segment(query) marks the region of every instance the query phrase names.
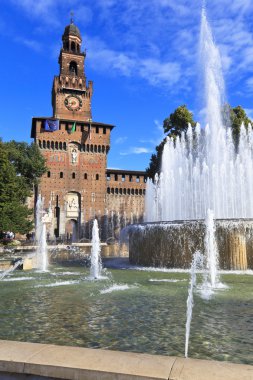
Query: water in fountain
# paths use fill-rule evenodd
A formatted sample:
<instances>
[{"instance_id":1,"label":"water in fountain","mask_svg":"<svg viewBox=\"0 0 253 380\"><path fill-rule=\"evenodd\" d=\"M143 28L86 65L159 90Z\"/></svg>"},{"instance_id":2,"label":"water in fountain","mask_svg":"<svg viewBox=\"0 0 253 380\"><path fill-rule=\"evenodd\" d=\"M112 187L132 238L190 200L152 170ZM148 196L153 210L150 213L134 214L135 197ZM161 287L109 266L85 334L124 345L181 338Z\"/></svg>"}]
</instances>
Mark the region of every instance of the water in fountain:
<instances>
[{"instance_id":1,"label":"water in fountain","mask_svg":"<svg viewBox=\"0 0 253 380\"><path fill-rule=\"evenodd\" d=\"M224 103L224 84L221 67L221 61L218 49L214 43L211 30L206 17L205 9L203 9L201 27L200 48L201 66L203 70L205 100L206 106L206 119L209 124L202 130L198 124L194 130L190 125L187 131L181 138L177 137L176 141L169 137L165 145L162 160L162 175L157 183L152 183L150 179L147 185L146 208L146 221L205 219L209 208L214 211L214 218L248 218L253 217L253 200L251 195L253 191L253 135L251 126L248 127L248 132L242 125L238 148L236 152L230 127L224 127L221 109Z\"/></svg>"},{"instance_id":2,"label":"water in fountain","mask_svg":"<svg viewBox=\"0 0 253 380\"><path fill-rule=\"evenodd\" d=\"M37 266L39 270L43 271L47 271L48 265L47 243L46 240L47 237L46 226L45 220L43 219L44 209L44 201L40 194L38 198L36 205L36 232L37 252L36 250L37 258Z\"/></svg>"},{"instance_id":3,"label":"water in fountain","mask_svg":"<svg viewBox=\"0 0 253 380\"><path fill-rule=\"evenodd\" d=\"M100 245L99 232L98 223L96 219L95 219L93 224L92 233L92 240L91 257L90 278L93 279L98 279L101 277L102 265L101 257L100 253L101 249Z\"/></svg>"},{"instance_id":4,"label":"water in fountain","mask_svg":"<svg viewBox=\"0 0 253 380\"><path fill-rule=\"evenodd\" d=\"M188 357L188 351L190 332L191 323L193 306L194 304L193 295L193 291L196 286L196 282L197 280L196 275L196 271L197 269L202 267L203 263L203 256L198 250L193 256L193 258L191 266L191 274L190 285L188 290L187 307L187 317L186 324L185 345L185 357Z\"/></svg>"}]
</instances>

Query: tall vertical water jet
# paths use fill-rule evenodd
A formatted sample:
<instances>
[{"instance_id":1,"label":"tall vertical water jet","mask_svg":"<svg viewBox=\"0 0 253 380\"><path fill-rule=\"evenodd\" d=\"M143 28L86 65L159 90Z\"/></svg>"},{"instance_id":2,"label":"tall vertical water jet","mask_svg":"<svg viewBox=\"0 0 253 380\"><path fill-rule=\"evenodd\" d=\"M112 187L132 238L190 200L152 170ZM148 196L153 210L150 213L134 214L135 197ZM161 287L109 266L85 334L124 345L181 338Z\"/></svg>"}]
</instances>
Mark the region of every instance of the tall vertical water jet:
<instances>
[{"instance_id":1,"label":"tall vertical water jet","mask_svg":"<svg viewBox=\"0 0 253 380\"><path fill-rule=\"evenodd\" d=\"M191 263L190 281L190 285L188 290L187 307L186 331L185 340L185 357L188 357L188 351L189 343L190 331L192 316L192 312L194 304L193 293L197 281L196 272L198 268L202 267L203 263L203 258L202 254L198 251L193 255L192 265Z\"/></svg>"},{"instance_id":2,"label":"tall vertical water jet","mask_svg":"<svg viewBox=\"0 0 253 380\"><path fill-rule=\"evenodd\" d=\"M99 279L101 276L102 267L101 254L100 256L101 249L100 245L99 232L98 223L96 219L95 219L93 223L92 234L92 238L91 257L90 278L93 279Z\"/></svg>"},{"instance_id":3,"label":"tall vertical water jet","mask_svg":"<svg viewBox=\"0 0 253 380\"><path fill-rule=\"evenodd\" d=\"M214 222L213 211L209 209L207 212L207 215L205 223L206 230L205 235L204 242L206 262L207 275L206 282L213 289L217 287L219 283L219 276L218 271L219 267L218 258L218 252L216 240L215 235L215 226Z\"/></svg>"},{"instance_id":4,"label":"tall vertical water jet","mask_svg":"<svg viewBox=\"0 0 253 380\"><path fill-rule=\"evenodd\" d=\"M200 63L202 70L205 111L207 125L204 129L198 125L194 128L189 126L187 132L175 140L169 136L164 147L162 159L162 176L154 182L148 181L147 186L145 215L148 222L162 220L166 221L177 220L184 220L205 219L209 208L214 211L214 219L241 218L253 218L253 202L251 198L253 191L253 137L251 125L247 129L242 125L238 147L235 149L230 126L225 126L222 115L222 108L224 109L225 99L224 82L222 72L220 55L217 47L214 42L212 34L206 15L205 9L203 7L201 23L200 44Z\"/></svg>"},{"instance_id":5,"label":"tall vertical water jet","mask_svg":"<svg viewBox=\"0 0 253 380\"><path fill-rule=\"evenodd\" d=\"M48 267L48 261L47 244L46 237L47 239L46 225L44 207L44 201L40 194L37 199L36 208L36 238L37 248L36 252L37 260L37 268L42 271L47 271Z\"/></svg>"}]
</instances>

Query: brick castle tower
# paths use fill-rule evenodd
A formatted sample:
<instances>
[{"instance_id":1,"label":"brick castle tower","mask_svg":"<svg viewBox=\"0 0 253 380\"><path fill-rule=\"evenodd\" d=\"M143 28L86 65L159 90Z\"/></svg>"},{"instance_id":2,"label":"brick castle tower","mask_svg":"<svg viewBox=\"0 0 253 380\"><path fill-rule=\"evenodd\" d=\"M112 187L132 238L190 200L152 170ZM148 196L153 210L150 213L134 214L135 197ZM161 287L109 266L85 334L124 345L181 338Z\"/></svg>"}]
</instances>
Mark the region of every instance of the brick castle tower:
<instances>
[{"instance_id":1,"label":"brick castle tower","mask_svg":"<svg viewBox=\"0 0 253 380\"><path fill-rule=\"evenodd\" d=\"M53 117L33 117L31 136L39 147L43 155L46 159L48 171L42 178L38 191L44 198L44 204L46 208L51 208L53 212L53 219L49 233L51 238L72 238L72 240L78 240L82 238L90 238L91 223L96 216L100 224L101 236L104 240L115 235L115 231L124 225L141 220L143 215L145 187L145 172L140 172L124 170L113 170L107 169L107 154L110 148L110 133L115 126L98 122L92 121L92 109L93 81L87 81L85 73L85 63L86 53L82 52L82 40L80 32L71 19L70 25L66 26L62 39L62 46L59 57L60 73L53 79L52 97Z\"/></svg>"}]
</instances>

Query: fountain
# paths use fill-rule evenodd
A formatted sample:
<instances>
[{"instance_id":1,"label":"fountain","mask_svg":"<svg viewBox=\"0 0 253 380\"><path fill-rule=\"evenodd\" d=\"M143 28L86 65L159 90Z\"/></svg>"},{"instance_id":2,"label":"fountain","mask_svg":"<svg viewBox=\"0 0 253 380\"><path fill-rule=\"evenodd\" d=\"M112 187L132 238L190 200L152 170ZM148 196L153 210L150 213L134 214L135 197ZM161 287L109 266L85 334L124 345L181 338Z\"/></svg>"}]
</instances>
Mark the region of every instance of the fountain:
<instances>
[{"instance_id":1,"label":"fountain","mask_svg":"<svg viewBox=\"0 0 253 380\"><path fill-rule=\"evenodd\" d=\"M92 231L92 241L91 256L90 277L92 279L96 279L94 280L100 279L101 275L102 267L102 263L100 253L101 249L100 246L99 231L97 219L94 219Z\"/></svg>"},{"instance_id":2,"label":"fountain","mask_svg":"<svg viewBox=\"0 0 253 380\"><path fill-rule=\"evenodd\" d=\"M202 11L200 45L200 59L203 70L203 77L206 108L206 119L208 123L205 128L188 126L186 133L179 138L168 137L164 147L162 159L162 172L160 176L156 175L154 182L149 178L147 185L145 211L147 225L140 226L139 233L130 233L130 262L147 265L147 257L154 256L149 261L149 265L160 265L189 267L191 262L193 253L197 250L207 251L207 265L210 270L210 283L214 288L217 281L218 266L218 255L212 234L216 236L221 265L222 269L242 269L253 268L253 252L251 246L251 242L253 234L253 203L252 199L253 189L253 133L251 125L246 127L242 124L238 147L234 145L230 125L224 125L222 114L225 102L224 80L222 75L220 55L218 49L214 43L211 30L207 20L205 7ZM155 250L151 239L155 239L157 248ZM132 243L131 235L140 242ZM150 245L144 243L143 239L148 239ZM167 240L162 235L166 229ZM210 226L212 217L215 223ZM160 234L163 240L158 242ZM208 221L206 227L204 219ZM154 252L160 249L161 253ZM141 246L145 247L145 253ZM181 261L177 256L181 255Z\"/></svg>"},{"instance_id":3,"label":"fountain","mask_svg":"<svg viewBox=\"0 0 253 380\"><path fill-rule=\"evenodd\" d=\"M47 271L48 265L47 243L46 239L47 239L46 223L48 223L48 219L50 219L49 214L46 214L44 210L44 202L41 196L39 194L38 199L36 205L36 235L37 249L36 253L37 257L37 268L42 271Z\"/></svg>"},{"instance_id":4,"label":"fountain","mask_svg":"<svg viewBox=\"0 0 253 380\"><path fill-rule=\"evenodd\" d=\"M98 222L94 220L92 234L91 268L82 267L53 265L50 271L46 271L46 255L42 255L41 271L32 271L27 274L13 271L2 281L1 294L0 339L13 340L116 350L175 356L188 356L189 337L191 332L191 357L235 362L253 365L252 322L252 300L253 272L244 270L253 267L252 221L240 218L249 218L253 214L246 212L245 199L238 205L239 197L236 191L247 185L247 192L251 191L245 169L239 181L229 176L228 169L237 170L244 161L243 155L252 154L249 146L251 137L242 129L238 155L234 155L230 131L218 126L216 132L220 133L217 145L222 141L226 150L215 157L215 148L211 128L202 131L198 126L194 132L189 126L186 138L178 139L175 148L170 138L165 147L163 162L163 175L157 176L155 184L148 182L146 218L153 222L141 224L129 228L130 260L135 263L163 267L159 268L148 268L132 266L111 267L112 278L103 278L104 281L84 281L84 279L102 279ZM201 266L202 256L195 251L206 252L203 262L204 287L208 284L213 288L218 287L223 280L230 285L225 292L217 292L215 299L210 298L208 302L202 296L195 300L193 319L193 298L197 283L196 272ZM46 223L50 218L43 216L43 201L40 196L37 207L37 240L42 237L42 251L46 253ZM202 34L208 34L208 27L204 11L202 21ZM114 232L114 212L110 221L106 218L107 229ZM244 272L221 272L218 268L218 250L220 269L243 269ZM188 289L187 320L185 325L185 303ZM166 194L167 183L171 188L170 198ZM220 199L217 191L219 186L223 186ZM90 220L94 219L94 212L90 208ZM191 280L188 288L190 266L191 270ZM130 218L133 223L135 218L132 212ZM212 149L212 153L207 151L208 144ZM221 171L222 160L224 155L224 166ZM233 209L229 215L230 201ZM124 225L128 216L124 215ZM218 174L225 174L221 179ZM233 189L225 187L232 185ZM205 361L202 368L207 365Z\"/></svg>"}]
</instances>

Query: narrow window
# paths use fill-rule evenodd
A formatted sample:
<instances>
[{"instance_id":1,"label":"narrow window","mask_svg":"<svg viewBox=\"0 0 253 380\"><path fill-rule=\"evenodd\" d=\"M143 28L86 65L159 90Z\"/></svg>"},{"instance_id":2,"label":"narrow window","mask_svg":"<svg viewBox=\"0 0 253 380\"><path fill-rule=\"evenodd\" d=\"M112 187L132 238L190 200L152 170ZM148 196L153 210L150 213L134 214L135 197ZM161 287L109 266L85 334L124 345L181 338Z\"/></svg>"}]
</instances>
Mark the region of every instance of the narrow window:
<instances>
[{"instance_id":1,"label":"narrow window","mask_svg":"<svg viewBox=\"0 0 253 380\"><path fill-rule=\"evenodd\" d=\"M96 174L96 180L99 180L99 174Z\"/></svg>"},{"instance_id":2,"label":"narrow window","mask_svg":"<svg viewBox=\"0 0 253 380\"><path fill-rule=\"evenodd\" d=\"M103 127L103 134L106 134L106 127Z\"/></svg>"},{"instance_id":3,"label":"narrow window","mask_svg":"<svg viewBox=\"0 0 253 380\"><path fill-rule=\"evenodd\" d=\"M97 135L99 132L99 127L97 125L96 130Z\"/></svg>"},{"instance_id":4,"label":"narrow window","mask_svg":"<svg viewBox=\"0 0 253 380\"><path fill-rule=\"evenodd\" d=\"M60 178L63 178L63 172L60 172Z\"/></svg>"},{"instance_id":5,"label":"narrow window","mask_svg":"<svg viewBox=\"0 0 253 380\"><path fill-rule=\"evenodd\" d=\"M72 173L72 179L75 179L75 173Z\"/></svg>"},{"instance_id":6,"label":"narrow window","mask_svg":"<svg viewBox=\"0 0 253 380\"><path fill-rule=\"evenodd\" d=\"M84 174L84 179L87 180L87 173Z\"/></svg>"},{"instance_id":7,"label":"narrow window","mask_svg":"<svg viewBox=\"0 0 253 380\"><path fill-rule=\"evenodd\" d=\"M47 173L47 177L50 178L51 176L51 172L49 170Z\"/></svg>"}]
</instances>

